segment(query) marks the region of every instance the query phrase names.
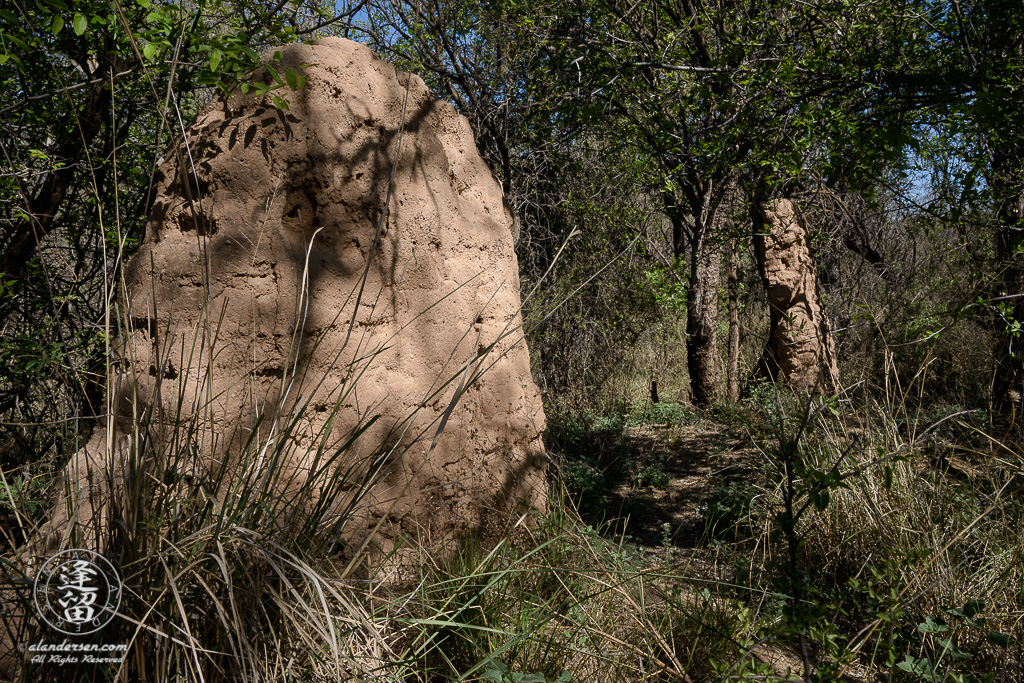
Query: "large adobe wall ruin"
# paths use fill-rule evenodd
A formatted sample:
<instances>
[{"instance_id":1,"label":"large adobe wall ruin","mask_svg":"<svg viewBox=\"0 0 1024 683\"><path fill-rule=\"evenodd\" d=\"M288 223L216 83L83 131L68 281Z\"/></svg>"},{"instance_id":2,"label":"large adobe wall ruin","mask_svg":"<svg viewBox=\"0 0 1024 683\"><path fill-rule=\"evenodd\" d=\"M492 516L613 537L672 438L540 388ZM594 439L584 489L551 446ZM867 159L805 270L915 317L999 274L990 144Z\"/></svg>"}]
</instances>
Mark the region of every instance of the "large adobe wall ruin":
<instances>
[{"instance_id":1,"label":"large adobe wall ruin","mask_svg":"<svg viewBox=\"0 0 1024 683\"><path fill-rule=\"evenodd\" d=\"M126 360L128 383L120 392L122 405L157 406L162 416L202 414L208 425L196 438L205 458L238 452L246 441L278 441L295 414L302 414L289 431L288 463L297 486L306 475L326 424L338 408L329 441L335 446L377 417L345 455L346 462L361 462L356 478L373 476L373 485L360 508L367 513L363 528L384 517L390 527L444 537L462 531L496 532L520 503L541 508L546 504L545 454L540 437L545 421L521 329L519 281L510 228L512 221L499 186L478 153L468 121L447 104L431 96L423 81L375 58L367 47L340 38L282 47L278 74L290 68L308 79L301 90L215 98L167 158L145 241L126 269L131 331ZM274 93L289 100L287 111L273 106Z\"/></svg>"},{"instance_id":2,"label":"large adobe wall ruin","mask_svg":"<svg viewBox=\"0 0 1024 683\"><path fill-rule=\"evenodd\" d=\"M817 270L807 242L807 231L792 200L779 198L755 209L755 246L759 268L768 295L770 311L770 325L769 340L754 376L782 381L794 389L828 391L836 387L839 379L834 340L817 282Z\"/></svg>"}]
</instances>

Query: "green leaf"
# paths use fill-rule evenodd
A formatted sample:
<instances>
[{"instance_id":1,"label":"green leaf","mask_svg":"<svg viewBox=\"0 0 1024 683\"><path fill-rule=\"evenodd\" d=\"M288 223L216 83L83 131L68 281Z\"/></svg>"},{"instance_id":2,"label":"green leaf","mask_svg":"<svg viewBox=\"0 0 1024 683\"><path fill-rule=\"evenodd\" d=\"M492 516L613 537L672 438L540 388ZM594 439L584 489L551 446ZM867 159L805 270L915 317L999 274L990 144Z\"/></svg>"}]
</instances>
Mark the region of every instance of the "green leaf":
<instances>
[{"instance_id":1,"label":"green leaf","mask_svg":"<svg viewBox=\"0 0 1024 683\"><path fill-rule=\"evenodd\" d=\"M211 54L210 61L210 70L215 72L218 68L222 58L222 53L219 49L214 49Z\"/></svg>"},{"instance_id":2,"label":"green leaf","mask_svg":"<svg viewBox=\"0 0 1024 683\"><path fill-rule=\"evenodd\" d=\"M488 660L486 664L486 668L482 676L482 681L489 681L493 683L501 683L509 671L508 666L499 660Z\"/></svg>"},{"instance_id":3,"label":"green leaf","mask_svg":"<svg viewBox=\"0 0 1024 683\"><path fill-rule=\"evenodd\" d=\"M283 87L285 84L275 69L269 64L267 64L266 68L271 75L274 80L278 83L278 85Z\"/></svg>"},{"instance_id":4,"label":"green leaf","mask_svg":"<svg viewBox=\"0 0 1024 683\"><path fill-rule=\"evenodd\" d=\"M52 33L55 35L59 34L63 28L65 23L63 19L60 15L54 17L51 27Z\"/></svg>"},{"instance_id":5,"label":"green leaf","mask_svg":"<svg viewBox=\"0 0 1024 683\"><path fill-rule=\"evenodd\" d=\"M82 36L85 32L87 27L87 21L83 15L79 13L75 13L73 20L73 29L76 35Z\"/></svg>"},{"instance_id":6,"label":"green leaf","mask_svg":"<svg viewBox=\"0 0 1024 683\"><path fill-rule=\"evenodd\" d=\"M285 72L285 78L290 89L293 91L297 90L297 80L295 72L292 68L288 68Z\"/></svg>"},{"instance_id":7,"label":"green leaf","mask_svg":"<svg viewBox=\"0 0 1024 683\"><path fill-rule=\"evenodd\" d=\"M968 602L963 606L962 611L965 617L969 618L969 619L984 611L986 605L984 600L980 599L976 599Z\"/></svg>"},{"instance_id":8,"label":"green leaf","mask_svg":"<svg viewBox=\"0 0 1024 683\"><path fill-rule=\"evenodd\" d=\"M897 667L907 672L916 674L920 676L925 677L932 673L926 659L916 659L907 653L904 660L896 664Z\"/></svg>"},{"instance_id":9,"label":"green leaf","mask_svg":"<svg viewBox=\"0 0 1024 683\"><path fill-rule=\"evenodd\" d=\"M918 630L923 633L930 633L934 634L948 632L949 628L942 620L931 616L927 616L925 622L918 625Z\"/></svg>"},{"instance_id":10,"label":"green leaf","mask_svg":"<svg viewBox=\"0 0 1024 683\"><path fill-rule=\"evenodd\" d=\"M1005 635L997 631L990 631L987 635L988 642L1003 648L1007 648L1009 644L1009 638Z\"/></svg>"},{"instance_id":11,"label":"green leaf","mask_svg":"<svg viewBox=\"0 0 1024 683\"><path fill-rule=\"evenodd\" d=\"M147 60L152 61L157 51L157 46L153 43L147 43L143 48L143 54Z\"/></svg>"},{"instance_id":12,"label":"green leaf","mask_svg":"<svg viewBox=\"0 0 1024 683\"><path fill-rule=\"evenodd\" d=\"M972 654L959 648L955 645L953 643L951 638L946 639L938 638L937 641L943 648L943 654L948 653L958 660L962 660L971 658Z\"/></svg>"}]
</instances>

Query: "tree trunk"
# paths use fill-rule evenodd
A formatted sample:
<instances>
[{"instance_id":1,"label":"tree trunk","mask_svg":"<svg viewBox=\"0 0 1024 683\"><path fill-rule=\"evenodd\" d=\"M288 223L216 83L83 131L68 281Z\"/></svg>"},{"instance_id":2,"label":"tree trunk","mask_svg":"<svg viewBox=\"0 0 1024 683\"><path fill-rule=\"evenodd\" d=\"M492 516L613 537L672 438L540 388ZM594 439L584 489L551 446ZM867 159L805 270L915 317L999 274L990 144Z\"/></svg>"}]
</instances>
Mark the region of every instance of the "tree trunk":
<instances>
[{"instance_id":1,"label":"tree trunk","mask_svg":"<svg viewBox=\"0 0 1024 683\"><path fill-rule=\"evenodd\" d=\"M719 399L721 374L717 342L719 320L718 301L718 289L721 278L721 253L716 238L721 234L722 222L727 219L730 202L735 186L735 178L726 175L720 182L701 184L695 181L690 184L691 191L686 197L691 223L686 220L687 214L672 195L666 195L666 208L673 227L673 239L676 257L680 258L687 247L690 255L689 288L687 307L686 348L692 403L698 407L707 407Z\"/></svg>"},{"instance_id":2,"label":"tree trunk","mask_svg":"<svg viewBox=\"0 0 1024 683\"><path fill-rule=\"evenodd\" d=\"M687 337L686 341L687 359L693 404L699 407L708 407L718 398L720 374L717 346L718 318L718 288L720 280L720 252L710 229L696 231L691 246L690 292L687 308Z\"/></svg>"},{"instance_id":3,"label":"tree trunk","mask_svg":"<svg viewBox=\"0 0 1024 683\"><path fill-rule=\"evenodd\" d=\"M728 312L729 316L728 341L727 382L727 395L729 402L735 404L739 399L739 364L740 334L738 308L739 298L738 267L738 238L732 238L726 246L727 264Z\"/></svg>"},{"instance_id":4,"label":"tree trunk","mask_svg":"<svg viewBox=\"0 0 1024 683\"><path fill-rule=\"evenodd\" d=\"M828 391L839 385L834 341L817 282L817 270L807 244L806 231L793 203L786 198L754 206L755 243L759 270L768 295L770 311L769 339L754 376L784 383L793 389Z\"/></svg>"}]
</instances>

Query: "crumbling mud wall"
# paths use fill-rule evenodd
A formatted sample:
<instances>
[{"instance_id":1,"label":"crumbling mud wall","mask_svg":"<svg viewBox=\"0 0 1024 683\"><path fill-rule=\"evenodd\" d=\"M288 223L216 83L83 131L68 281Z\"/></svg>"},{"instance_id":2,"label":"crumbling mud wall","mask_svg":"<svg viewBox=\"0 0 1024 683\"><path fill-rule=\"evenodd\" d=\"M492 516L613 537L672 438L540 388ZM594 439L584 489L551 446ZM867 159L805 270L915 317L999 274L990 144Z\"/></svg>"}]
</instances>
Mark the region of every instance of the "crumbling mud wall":
<instances>
[{"instance_id":1,"label":"crumbling mud wall","mask_svg":"<svg viewBox=\"0 0 1024 683\"><path fill-rule=\"evenodd\" d=\"M760 273L768 296L770 312L770 328L768 341L754 376L780 381L794 389L827 392L837 387L839 378L834 339L818 286L816 266L808 246L806 228L793 202L788 199L778 199L755 208L755 247Z\"/></svg>"},{"instance_id":2,"label":"crumbling mud wall","mask_svg":"<svg viewBox=\"0 0 1024 683\"><path fill-rule=\"evenodd\" d=\"M302 90L280 88L265 95L235 93L212 101L162 163L159 189L142 246L126 267L128 322L116 401L121 423L109 444L122 449L132 416L152 412L152 422L171 435L175 424L193 423L189 446L206 471L243 451L268 454L232 476L247 476L281 452L289 486L300 488L326 455L341 452L338 467L351 467L351 495L361 498L348 531L373 528L383 519L388 529L440 538L467 531L497 532L525 507L546 505L546 456L540 437L545 420L521 328L518 269L510 231L512 219L499 186L478 152L467 120L431 94L418 76L400 73L357 43L329 37L314 44L284 46L272 69L306 77ZM83 476L99 464L111 434L99 433L69 468L68 487L83 500L103 487ZM68 519L60 512L50 526L57 532ZM79 520L93 517L94 509L78 510ZM274 106L274 95L287 99L288 108Z\"/></svg>"}]
</instances>

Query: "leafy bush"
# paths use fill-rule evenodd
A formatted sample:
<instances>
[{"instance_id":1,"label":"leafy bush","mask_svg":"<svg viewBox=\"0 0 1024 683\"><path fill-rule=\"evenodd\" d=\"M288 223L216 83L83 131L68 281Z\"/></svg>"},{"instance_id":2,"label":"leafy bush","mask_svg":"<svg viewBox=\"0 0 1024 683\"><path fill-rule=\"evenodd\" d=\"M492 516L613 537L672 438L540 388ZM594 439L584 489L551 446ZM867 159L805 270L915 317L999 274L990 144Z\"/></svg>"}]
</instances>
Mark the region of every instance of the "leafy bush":
<instances>
[{"instance_id":1,"label":"leafy bush","mask_svg":"<svg viewBox=\"0 0 1024 683\"><path fill-rule=\"evenodd\" d=\"M562 484L585 520L598 525L604 521L605 508L610 490L626 479L631 463L631 452L623 435L625 420L620 415L600 416L590 412L575 416L549 415L545 443L558 469L556 483Z\"/></svg>"},{"instance_id":2,"label":"leafy bush","mask_svg":"<svg viewBox=\"0 0 1024 683\"><path fill-rule=\"evenodd\" d=\"M670 479L658 463L643 465L634 476L634 479L639 486L644 487L650 487L658 489L666 489L670 483Z\"/></svg>"},{"instance_id":3,"label":"leafy bush","mask_svg":"<svg viewBox=\"0 0 1024 683\"><path fill-rule=\"evenodd\" d=\"M741 533L739 523L750 516L752 498L755 492L749 484L732 481L728 481L718 486L700 507L706 535L710 538L721 539L736 539Z\"/></svg>"},{"instance_id":4,"label":"leafy bush","mask_svg":"<svg viewBox=\"0 0 1024 683\"><path fill-rule=\"evenodd\" d=\"M653 404L649 402L634 402L630 407L629 414L626 423L631 426L650 425L661 425L678 426L694 424L700 419L699 413L691 406L679 403L661 402Z\"/></svg>"}]
</instances>

